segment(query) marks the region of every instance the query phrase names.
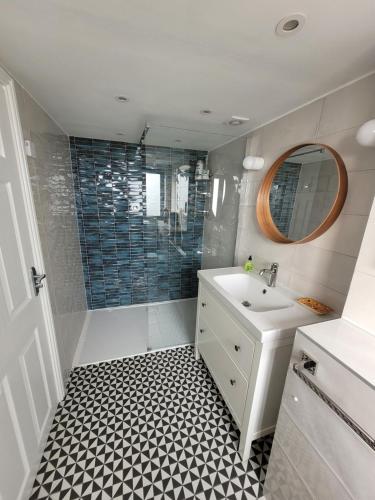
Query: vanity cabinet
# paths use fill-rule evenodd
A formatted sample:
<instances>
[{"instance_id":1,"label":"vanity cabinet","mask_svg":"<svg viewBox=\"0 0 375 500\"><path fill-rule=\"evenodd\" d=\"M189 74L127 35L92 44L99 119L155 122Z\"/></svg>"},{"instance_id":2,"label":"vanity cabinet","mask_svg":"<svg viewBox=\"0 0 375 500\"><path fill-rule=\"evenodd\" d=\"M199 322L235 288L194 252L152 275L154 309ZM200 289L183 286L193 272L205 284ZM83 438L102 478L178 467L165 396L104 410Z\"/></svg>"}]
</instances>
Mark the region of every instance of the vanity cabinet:
<instances>
[{"instance_id":1,"label":"vanity cabinet","mask_svg":"<svg viewBox=\"0 0 375 500\"><path fill-rule=\"evenodd\" d=\"M294 336L294 330L288 337L275 340L261 341L238 321L235 314L220 299L213 291L200 282L198 300L196 331L196 358L202 357L221 393L240 431L239 451L244 461L249 458L252 441L273 431L275 427Z\"/></svg>"},{"instance_id":2,"label":"vanity cabinet","mask_svg":"<svg viewBox=\"0 0 375 500\"><path fill-rule=\"evenodd\" d=\"M375 349L375 336L340 318L324 324L312 325L299 329L296 335L281 405L264 487L266 500L286 500L292 498L303 500L374 500L375 442L375 370L373 360ZM315 364L312 371L307 363L310 359Z\"/></svg>"}]
</instances>

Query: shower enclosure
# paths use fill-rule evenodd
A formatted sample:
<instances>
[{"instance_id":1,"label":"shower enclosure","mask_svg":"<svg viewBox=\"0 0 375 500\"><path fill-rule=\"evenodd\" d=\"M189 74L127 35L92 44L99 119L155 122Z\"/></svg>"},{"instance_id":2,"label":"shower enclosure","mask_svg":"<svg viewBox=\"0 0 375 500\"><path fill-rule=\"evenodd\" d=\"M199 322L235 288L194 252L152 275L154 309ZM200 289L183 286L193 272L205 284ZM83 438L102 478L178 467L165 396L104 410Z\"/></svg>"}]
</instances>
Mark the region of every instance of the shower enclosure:
<instances>
[{"instance_id":1,"label":"shower enclosure","mask_svg":"<svg viewBox=\"0 0 375 500\"><path fill-rule=\"evenodd\" d=\"M205 206L210 181L204 176L196 175L206 161L207 152L71 137L71 148L82 256L85 276L88 308L94 310L90 319L99 318L96 324L109 323L113 317L122 337L127 327L130 331L128 346L136 339L145 338L145 347L134 346L133 352L179 344L193 340L195 312L195 298L197 294L197 271L201 266ZM111 335L114 328L107 328L107 335ZM115 309L119 306L139 306ZM83 363L93 360L89 357Z\"/></svg>"}]
</instances>

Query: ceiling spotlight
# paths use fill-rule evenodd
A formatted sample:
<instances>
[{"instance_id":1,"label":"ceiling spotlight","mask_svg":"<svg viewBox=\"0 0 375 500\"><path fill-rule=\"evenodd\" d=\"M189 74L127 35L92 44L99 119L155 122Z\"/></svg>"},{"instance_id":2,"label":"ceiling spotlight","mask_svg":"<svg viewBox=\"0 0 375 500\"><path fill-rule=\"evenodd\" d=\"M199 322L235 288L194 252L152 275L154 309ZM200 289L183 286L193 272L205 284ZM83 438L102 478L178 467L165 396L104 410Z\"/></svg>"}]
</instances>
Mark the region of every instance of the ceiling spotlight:
<instances>
[{"instance_id":1,"label":"ceiling spotlight","mask_svg":"<svg viewBox=\"0 0 375 500\"><path fill-rule=\"evenodd\" d=\"M277 35L282 36L288 36L296 33L300 31L303 27L305 23L306 19L305 14L301 13L294 13L296 14L291 14L287 16L282 19L277 23L275 31Z\"/></svg>"},{"instance_id":2,"label":"ceiling spotlight","mask_svg":"<svg viewBox=\"0 0 375 500\"><path fill-rule=\"evenodd\" d=\"M200 112L200 114L204 115L208 115L212 113L212 111L208 109L202 109Z\"/></svg>"},{"instance_id":3,"label":"ceiling spotlight","mask_svg":"<svg viewBox=\"0 0 375 500\"><path fill-rule=\"evenodd\" d=\"M230 120L227 123L228 125L235 126L241 125L249 121L249 118L245 117L237 116L232 116Z\"/></svg>"},{"instance_id":4,"label":"ceiling spotlight","mask_svg":"<svg viewBox=\"0 0 375 500\"><path fill-rule=\"evenodd\" d=\"M115 99L120 102L123 103L129 102L129 98L128 98L124 96L116 96Z\"/></svg>"}]
</instances>

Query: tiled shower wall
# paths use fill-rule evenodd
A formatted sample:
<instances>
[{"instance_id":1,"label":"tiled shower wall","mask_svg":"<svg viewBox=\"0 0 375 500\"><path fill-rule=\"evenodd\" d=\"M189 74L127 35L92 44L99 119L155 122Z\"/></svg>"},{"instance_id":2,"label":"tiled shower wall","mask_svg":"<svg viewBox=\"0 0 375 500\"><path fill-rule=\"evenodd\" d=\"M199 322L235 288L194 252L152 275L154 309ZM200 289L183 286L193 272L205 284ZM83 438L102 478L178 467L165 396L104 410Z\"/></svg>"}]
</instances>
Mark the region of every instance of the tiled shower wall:
<instances>
[{"instance_id":1,"label":"tiled shower wall","mask_svg":"<svg viewBox=\"0 0 375 500\"><path fill-rule=\"evenodd\" d=\"M72 162L75 181L76 198L88 308L93 309L193 297L197 295L197 271L201 266L201 257L205 199L204 192L208 190L204 181L194 181L194 169L198 159L205 159L207 152L146 146L140 149L136 144L71 137ZM176 230L175 215L171 210L170 197L175 170L182 165L190 165L192 169L185 174L189 178L188 211L184 231ZM147 216L146 172L160 174L160 216ZM139 211L134 213L129 209L134 203L139 205Z\"/></svg>"}]
</instances>

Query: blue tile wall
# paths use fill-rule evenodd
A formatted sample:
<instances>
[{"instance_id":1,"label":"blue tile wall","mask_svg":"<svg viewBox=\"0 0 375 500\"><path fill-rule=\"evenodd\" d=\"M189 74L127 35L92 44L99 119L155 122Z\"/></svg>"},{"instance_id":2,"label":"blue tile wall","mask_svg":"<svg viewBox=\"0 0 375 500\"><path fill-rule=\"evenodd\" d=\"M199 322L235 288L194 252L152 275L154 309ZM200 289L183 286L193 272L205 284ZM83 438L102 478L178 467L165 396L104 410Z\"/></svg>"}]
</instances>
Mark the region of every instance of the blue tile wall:
<instances>
[{"instance_id":1,"label":"blue tile wall","mask_svg":"<svg viewBox=\"0 0 375 500\"><path fill-rule=\"evenodd\" d=\"M199 151L146 146L142 148L135 144L119 142L70 137L80 239L88 307L93 309L193 297L197 295L197 271L201 266L201 261L205 200L203 193L207 191L207 181L194 181L194 170L197 160L206 158L206 151ZM171 184L174 169L182 165L189 165L193 167L189 173L188 214L186 231L175 230L176 224L172 228L165 222L172 221L176 214L170 213ZM169 211L162 211L160 217L146 217L146 172L159 173L161 182L161 207L169 207ZM134 202L140 203L140 211L134 214L129 211L129 205Z\"/></svg>"},{"instance_id":2,"label":"blue tile wall","mask_svg":"<svg viewBox=\"0 0 375 500\"><path fill-rule=\"evenodd\" d=\"M299 164L284 162L283 166L278 171L273 180L273 186L270 193L270 208L273 220L280 232L287 236L288 236L298 184L301 167L301 165Z\"/></svg>"}]
</instances>

